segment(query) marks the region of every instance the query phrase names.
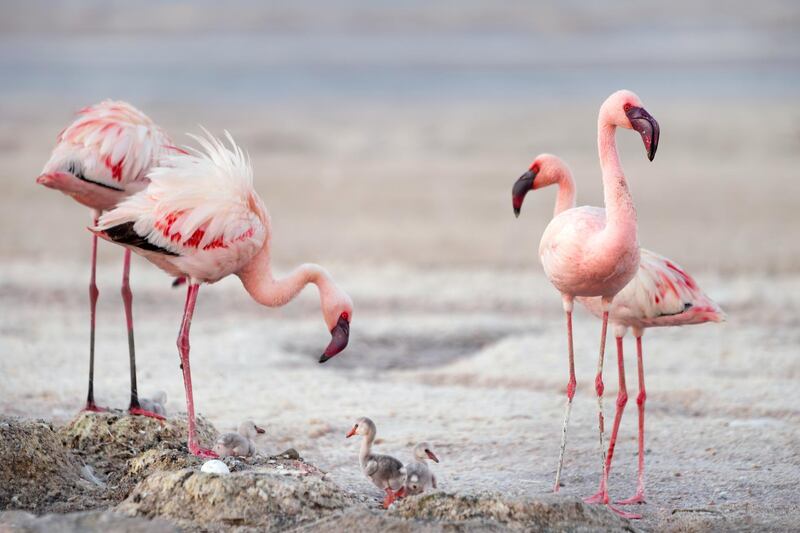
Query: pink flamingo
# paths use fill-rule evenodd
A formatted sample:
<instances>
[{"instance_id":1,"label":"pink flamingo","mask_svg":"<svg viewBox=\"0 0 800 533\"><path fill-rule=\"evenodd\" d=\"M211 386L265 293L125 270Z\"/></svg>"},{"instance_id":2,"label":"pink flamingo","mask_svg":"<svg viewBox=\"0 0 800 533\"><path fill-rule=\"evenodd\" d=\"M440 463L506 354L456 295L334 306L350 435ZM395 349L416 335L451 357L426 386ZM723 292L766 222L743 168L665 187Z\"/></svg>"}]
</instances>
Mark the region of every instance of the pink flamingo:
<instances>
[{"instance_id":1,"label":"pink flamingo","mask_svg":"<svg viewBox=\"0 0 800 533\"><path fill-rule=\"evenodd\" d=\"M127 196L144 188L147 182L146 174L165 152L174 148L167 135L142 112L125 102L104 101L78 111L78 118L58 135L56 145L37 183L62 192L91 209L95 223L103 211L110 209ZM130 413L163 419L162 415L140 408L137 391L131 291L129 281L130 251L126 250L124 256L122 284L121 290L127 323L131 384ZM84 410L97 412L103 410L96 405L93 392L96 304L99 293L96 284L96 267L97 237L93 234L92 241L90 286L90 356L88 394Z\"/></svg>"},{"instance_id":2,"label":"pink flamingo","mask_svg":"<svg viewBox=\"0 0 800 533\"><path fill-rule=\"evenodd\" d=\"M253 175L249 160L236 145L230 135L226 134L231 147L208 135L208 139L193 137L203 149L166 157L163 166L153 168L148 175L150 182L146 189L125 199L114 209L102 215L93 229L102 238L126 246L175 277L187 277L188 288L184 314L177 343L185 387L188 417L188 447L191 453L203 457L216 457L215 453L197 444L189 355L189 332L200 284L213 283L231 274L237 275L252 298L262 305L276 307L286 305L310 282L319 288L323 317L333 338L320 359L321 364L346 348L353 311L351 299L335 282L326 270L316 264L302 264L283 279L275 280L270 265L270 219L265 206L253 187Z\"/></svg>"},{"instance_id":3,"label":"pink flamingo","mask_svg":"<svg viewBox=\"0 0 800 533\"><path fill-rule=\"evenodd\" d=\"M650 161L654 158L658 146L659 128L654 118L645 110L638 96L629 91L622 90L611 94L601 106L598 121L598 145L604 190L605 209L585 206L566 209L553 218L545 230L540 243L539 254L546 275L561 294L567 322L569 373L567 388L567 401L554 491L558 491L566 444L567 428L576 385L572 333L572 313L574 298L580 296L601 297L602 328L595 386L597 396L599 436L601 458L603 502L620 514L627 514L609 505L606 481L603 406L602 402L603 386L602 376L605 344L609 311L614 298L636 274L640 260L635 209L617 153L615 135L617 127L636 130L641 135ZM534 185L534 179L540 169L535 163L516 182L513 189L513 211L518 216L525 195Z\"/></svg>"},{"instance_id":4,"label":"pink flamingo","mask_svg":"<svg viewBox=\"0 0 800 533\"><path fill-rule=\"evenodd\" d=\"M623 504L644 503L644 424L646 395L642 354L642 337L644 329L651 327L679 326L724 321L725 315L718 305L703 292L692 277L672 261L651 251L641 248L640 253L640 263L636 275L615 297L609 311L609 320L614 326L616 341L619 378L619 388L614 424L606 458L606 473L610 471L620 421L628 398L625 380L623 353L623 338L630 327L636 339L639 391L637 399L638 412L638 478L636 494L632 497L617 503ZM554 216L575 206L576 187L570 170L562 160L550 154L542 154L536 157L532 166L538 169L532 184L534 190L554 184L558 186ZM603 311L601 297L577 297L578 301L597 317L602 317ZM599 501L602 495L599 491L590 501Z\"/></svg>"}]
</instances>

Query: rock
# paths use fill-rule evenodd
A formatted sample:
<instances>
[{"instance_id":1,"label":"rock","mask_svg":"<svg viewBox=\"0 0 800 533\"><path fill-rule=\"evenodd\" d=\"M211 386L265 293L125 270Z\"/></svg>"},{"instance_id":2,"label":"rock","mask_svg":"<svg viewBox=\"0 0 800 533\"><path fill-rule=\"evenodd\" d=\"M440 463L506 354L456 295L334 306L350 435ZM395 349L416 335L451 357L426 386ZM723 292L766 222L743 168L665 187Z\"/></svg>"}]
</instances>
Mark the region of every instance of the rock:
<instances>
[{"instance_id":1,"label":"rock","mask_svg":"<svg viewBox=\"0 0 800 533\"><path fill-rule=\"evenodd\" d=\"M578 499L552 495L543 495L534 499L508 500L496 494L483 494L475 496L456 495L439 492L408 497L396 503L389 512L390 515L411 519L431 520L460 523L466 521L475 524L474 521L500 523L512 530L561 531L595 531L599 529L606 531L635 531L628 520L621 518L603 507L586 505Z\"/></svg>"},{"instance_id":2,"label":"rock","mask_svg":"<svg viewBox=\"0 0 800 533\"><path fill-rule=\"evenodd\" d=\"M8 511L0 513L0 533L11 531L25 533L48 533L56 531L63 533L104 533L108 532L121 533L176 533L180 531L177 527L163 520L151 520L138 517L128 517L120 514L107 511L100 511L80 512L65 514L49 514L41 516L36 516L23 511Z\"/></svg>"},{"instance_id":3,"label":"rock","mask_svg":"<svg viewBox=\"0 0 800 533\"><path fill-rule=\"evenodd\" d=\"M0 509L15 509L30 510L39 513L58 511L82 510L94 506L101 486L82 478L83 464L68 450L64 448L54 428L47 422L35 420L23 420L7 417L0 417L0 501Z\"/></svg>"},{"instance_id":4,"label":"rock","mask_svg":"<svg viewBox=\"0 0 800 533\"><path fill-rule=\"evenodd\" d=\"M224 476L205 474L193 469L185 469L174 472L155 472L138 484L128 498L118 506L117 510L129 516L162 517L172 520L183 527L217 531L227 530L231 527L282 529L316 520L329 514L355 504L356 500L331 482L323 481L321 471L300 461L284 461L274 465L266 465Z\"/></svg>"}]
</instances>

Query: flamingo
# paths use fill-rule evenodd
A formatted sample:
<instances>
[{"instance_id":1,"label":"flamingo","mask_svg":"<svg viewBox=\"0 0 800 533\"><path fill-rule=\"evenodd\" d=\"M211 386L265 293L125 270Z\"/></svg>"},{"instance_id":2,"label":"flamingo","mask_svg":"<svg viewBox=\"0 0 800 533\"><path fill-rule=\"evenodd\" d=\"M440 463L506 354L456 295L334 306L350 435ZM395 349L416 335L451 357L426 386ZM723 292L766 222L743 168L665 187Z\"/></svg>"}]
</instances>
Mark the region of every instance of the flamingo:
<instances>
[{"instance_id":1,"label":"flamingo","mask_svg":"<svg viewBox=\"0 0 800 533\"><path fill-rule=\"evenodd\" d=\"M168 150L176 150L165 132L143 113L126 102L107 100L80 110L76 119L57 136L57 144L36 183L58 190L91 209L92 218L95 223L102 212L110 209L127 196L144 188L147 183L146 173ZM132 305L132 294L129 281L130 263L130 251L126 249L124 256L121 294L123 299L127 326L130 364L131 394L128 412L134 415L141 415L162 419L161 415L140 406L137 390ZM95 403L93 388L95 345L96 304L99 293L96 283L97 236L93 235L92 240L90 284L89 288L90 314L89 370L88 394L84 410L94 412L103 411Z\"/></svg>"},{"instance_id":2,"label":"flamingo","mask_svg":"<svg viewBox=\"0 0 800 533\"><path fill-rule=\"evenodd\" d=\"M546 276L561 294L567 325L569 372L567 398L554 491L558 493L565 449L568 423L576 385L572 333L572 314L574 299L580 296L601 298L602 327L595 385L598 408L599 443L601 454L601 501L622 516L628 514L610 505L608 497L604 439L603 396L603 363L609 311L614 298L635 275L639 266L640 256L637 234L636 212L617 153L615 136L617 127L636 130L641 135L649 160L653 160L658 146L659 126L655 119L645 110L639 97L631 91L621 90L609 96L600 107L598 122L598 146L604 191L605 209L586 206L566 209L553 218L546 228L540 242L539 254ZM540 169L534 163L514 184L512 195L514 213L518 217L525 194L533 187L535 177Z\"/></svg>"},{"instance_id":3,"label":"flamingo","mask_svg":"<svg viewBox=\"0 0 800 533\"><path fill-rule=\"evenodd\" d=\"M92 230L102 238L124 246L142 256L174 277L187 278L187 295L183 318L177 342L184 382L188 417L188 448L192 454L202 457L217 457L214 451L200 447L197 441L189 357L189 333L200 284L213 283L231 274L238 276L245 289L256 302L269 307L279 307L289 303L309 282L318 286L323 317L333 338L318 361L323 364L347 346L353 310L351 300L322 266L308 263L301 265L284 278L274 279L270 265L270 219L265 206L253 187L253 172L249 160L227 132L228 147L205 131L205 137L191 136L202 148L167 156L162 165L151 169L147 188L125 199L115 208L103 214Z\"/></svg>"},{"instance_id":4,"label":"flamingo","mask_svg":"<svg viewBox=\"0 0 800 533\"><path fill-rule=\"evenodd\" d=\"M724 321L725 315L719 306L702 291L694 279L673 261L654 252L641 248L640 253L640 264L635 276L615 297L609 311L609 321L613 324L616 341L619 378L619 388L614 424L606 457L606 472L610 471L620 421L628 398L625 379L623 352L623 338L630 327L636 340L639 393L636 400L638 408L638 468L636 495L616 503L623 504L645 503L644 429L646 393L644 377L642 341L645 328L689 325ZM553 216L575 207L576 188L570 169L560 158L549 154L540 154L531 166L538 169L531 189L538 189L555 184L558 188ZM601 318L603 313L601 297L581 297L577 300L594 315ZM599 500L602 493L598 492L590 501Z\"/></svg>"}]
</instances>

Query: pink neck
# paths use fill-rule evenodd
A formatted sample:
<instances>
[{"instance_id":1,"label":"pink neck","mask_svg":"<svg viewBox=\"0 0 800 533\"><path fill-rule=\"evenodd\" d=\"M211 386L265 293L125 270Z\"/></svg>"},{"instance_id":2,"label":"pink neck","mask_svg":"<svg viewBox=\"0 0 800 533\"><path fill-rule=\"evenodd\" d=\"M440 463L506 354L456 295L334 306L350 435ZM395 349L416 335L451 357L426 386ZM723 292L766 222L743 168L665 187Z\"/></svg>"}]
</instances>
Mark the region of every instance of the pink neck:
<instances>
[{"instance_id":1,"label":"pink neck","mask_svg":"<svg viewBox=\"0 0 800 533\"><path fill-rule=\"evenodd\" d=\"M238 274L244 287L254 300L263 305L270 307L280 307L288 303L295 298L304 287L310 283L317 285L323 307L326 299L334 290L333 282L326 270L319 265L308 263L299 266L286 276L280 279L274 279L271 268L269 249L269 238L262 249Z\"/></svg>"},{"instance_id":2,"label":"pink neck","mask_svg":"<svg viewBox=\"0 0 800 533\"><path fill-rule=\"evenodd\" d=\"M568 169L564 168L559 174L556 181L558 188L554 211L554 217L566 210L574 208L576 203L575 199L576 195L575 184L571 173Z\"/></svg>"},{"instance_id":3,"label":"pink neck","mask_svg":"<svg viewBox=\"0 0 800 533\"><path fill-rule=\"evenodd\" d=\"M616 145L616 126L607 119L605 114L601 112L598 122L598 145L604 190L604 199L607 221L606 232L616 237L636 239L636 212L628 189L623 170L620 163Z\"/></svg>"}]
</instances>

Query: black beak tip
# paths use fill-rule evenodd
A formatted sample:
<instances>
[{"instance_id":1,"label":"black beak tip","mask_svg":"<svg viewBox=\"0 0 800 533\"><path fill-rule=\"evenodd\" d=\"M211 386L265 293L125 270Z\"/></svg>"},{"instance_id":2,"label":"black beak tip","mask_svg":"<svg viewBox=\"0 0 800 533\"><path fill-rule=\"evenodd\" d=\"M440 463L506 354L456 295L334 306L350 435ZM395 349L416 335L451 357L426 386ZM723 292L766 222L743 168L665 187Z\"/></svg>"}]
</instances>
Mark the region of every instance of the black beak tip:
<instances>
[{"instance_id":1,"label":"black beak tip","mask_svg":"<svg viewBox=\"0 0 800 533\"><path fill-rule=\"evenodd\" d=\"M520 214L520 208L516 207L513 208L515 218L518 218Z\"/></svg>"},{"instance_id":2,"label":"black beak tip","mask_svg":"<svg viewBox=\"0 0 800 533\"><path fill-rule=\"evenodd\" d=\"M332 358L324 354L322 354L319 359L319 363L321 364L327 362L327 361Z\"/></svg>"}]
</instances>

